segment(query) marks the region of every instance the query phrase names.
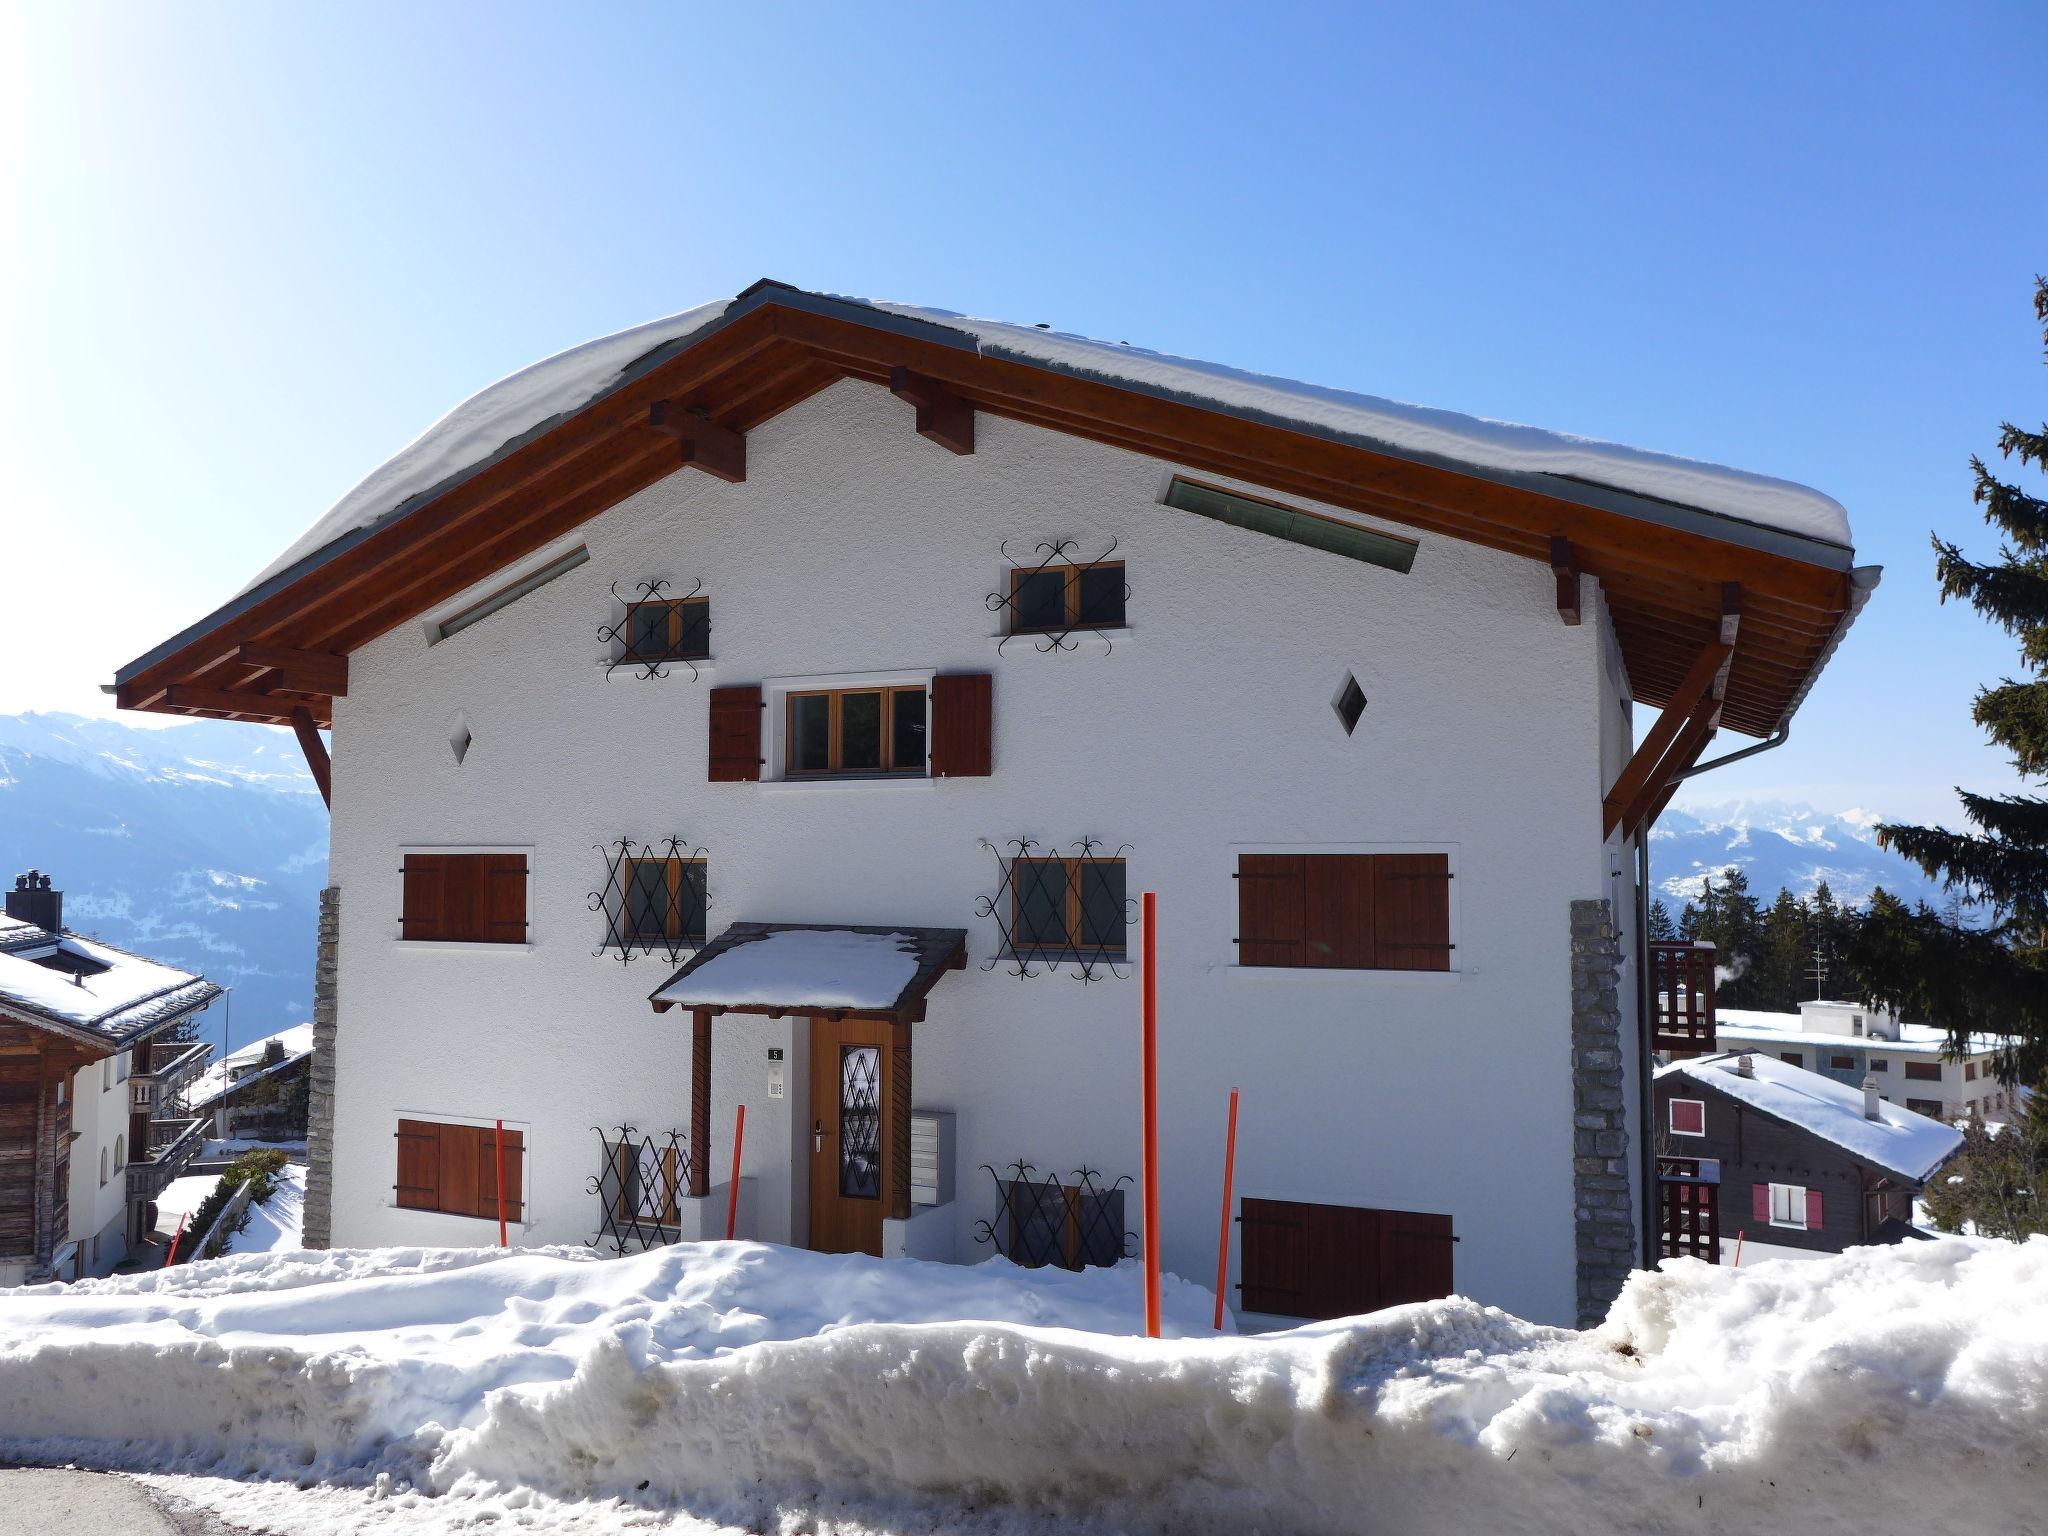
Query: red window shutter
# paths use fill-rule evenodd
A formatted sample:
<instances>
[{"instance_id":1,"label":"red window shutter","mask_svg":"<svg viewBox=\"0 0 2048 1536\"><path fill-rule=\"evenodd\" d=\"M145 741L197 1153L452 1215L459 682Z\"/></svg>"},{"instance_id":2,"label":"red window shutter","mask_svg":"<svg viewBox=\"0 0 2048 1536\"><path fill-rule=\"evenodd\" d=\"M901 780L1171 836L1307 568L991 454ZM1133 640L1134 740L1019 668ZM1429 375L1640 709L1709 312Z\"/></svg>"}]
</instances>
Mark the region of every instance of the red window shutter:
<instances>
[{"instance_id":1,"label":"red window shutter","mask_svg":"<svg viewBox=\"0 0 2048 1536\"><path fill-rule=\"evenodd\" d=\"M1704 1101L1679 1100L1674 1099L1669 1102L1670 1128L1673 1133L1704 1134Z\"/></svg>"},{"instance_id":2,"label":"red window shutter","mask_svg":"<svg viewBox=\"0 0 2048 1536\"><path fill-rule=\"evenodd\" d=\"M485 855L444 855L443 931L435 937L458 942L481 942L485 936Z\"/></svg>"},{"instance_id":3,"label":"red window shutter","mask_svg":"<svg viewBox=\"0 0 2048 1536\"><path fill-rule=\"evenodd\" d=\"M1809 1188L1806 1192L1806 1222L1808 1229L1816 1231L1822 1230L1824 1226L1823 1195L1820 1190Z\"/></svg>"},{"instance_id":4,"label":"red window shutter","mask_svg":"<svg viewBox=\"0 0 2048 1536\"><path fill-rule=\"evenodd\" d=\"M992 677L990 673L935 675L931 687L930 770L932 777L975 777L992 775Z\"/></svg>"},{"instance_id":5,"label":"red window shutter","mask_svg":"<svg viewBox=\"0 0 2048 1536\"><path fill-rule=\"evenodd\" d=\"M709 782L759 781L761 777L762 755L762 690L758 685L720 686L710 689Z\"/></svg>"},{"instance_id":6,"label":"red window shutter","mask_svg":"<svg viewBox=\"0 0 2048 1536\"><path fill-rule=\"evenodd\" d=\"M525 854L482 855L481 861L483 886L481 940L494 943L525 943L527 938L527 863Z\"/></svg>"},{"instance_id":7,"label":"red window shutter","mask_svg":"<svg viewBox=\"0 0 2048 1536\"><path fill-rule=\"evenodd\" d=\"M1447 1215L1399 1211L1379 1212L1379 1283L1376 1305L1385 1307L1444 1298L1453 1294L1454 1237L1452 1219Z\"/></svg>"},{"instance_id":8,"label":"red window shutter","mask_svg":"<svg viewBox=\"0 0 2048 1536\"><path fill-rule=\"evenodd\" d=\"M435 1123L400 1119L396 1136L397 1164L395 1185L396 1203L401 1208L434 1210L438 1208L440 1195L439 1141L441 1127Z\"/></svg>"},{"instance_id":9,"label":"red window shutter","mask_svg":"<svg viewBox=\"0 0 2048 1536\"><path fill-rule=\"evenodd\" d=\"M1374 855L1373 915L1376 959L1379 969L1450 970L1449 911L1450 870L1447 854L1420 855Z\"/></svg>"},{"instance_id":10,"label":"red window shutter","mask_svg":"<svg viewBox=\"0 0 2048 1536\"><path fill-rule=\"evenodd\" d=\"M1771 1214L1770 1188L1767 1183L1757 1183L1752 1185L1753 1193L1753 1217L1757 1222L1768 1224Z\"/></svg>"},{"instance_id":11,"label":"red window shutter","mask_svg":"<svg viewBox=\"0 0 2048 1536\"><path fill-rule=\"evenodd\" d=\"M1375 968L1375 867L1371 855L1308 855L1304 856L1305 940L1305 965L1314 968Z\"/></svg>"},{"instance_id":12,"label":"red window shutter","mask_svg":"<svg viewBox=\"0 0 2048 1536\"><path fill-rule=\"evenodd\" d=\"M447 855L405 854L402 864L402 896L401 937L408 939L430 939L443 937Z\"/></svg>"},{"instance_id":13,"label":"red window shutter","mask_svg":"<svg viewBox=\"0 0 2048 1536\"><path fill-rule=\"evenodd\" d=\"M1289 1202L1243 1199L1240 1205L1241 1249L1240 1304L1245 1310L1283 1316L1308 1316L1308 1223L1297 1206Z\"/></svg>"},{"instance_id":14,"label":"red window shutter","mask_svg":"<svg viewBox=\"0 0 2048 1536\"><path fill-rule=\"evenodd\" d=\"M1237 880L1239 907L1238 961L1239 965L1300 967L1306 965L1306 861L1302 855L1264 855L1239 855Z\"/></svg>"}]
</instances>

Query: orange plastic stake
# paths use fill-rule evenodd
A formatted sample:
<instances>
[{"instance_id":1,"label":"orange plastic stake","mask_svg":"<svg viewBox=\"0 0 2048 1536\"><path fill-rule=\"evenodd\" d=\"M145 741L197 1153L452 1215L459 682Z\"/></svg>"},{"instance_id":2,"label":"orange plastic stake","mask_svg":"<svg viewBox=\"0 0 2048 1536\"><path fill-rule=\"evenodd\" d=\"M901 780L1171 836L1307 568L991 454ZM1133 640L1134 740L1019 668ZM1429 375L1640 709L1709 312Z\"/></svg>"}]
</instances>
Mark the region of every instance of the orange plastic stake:
<instances>
[{"instance_id":1,"label":"orange plastic stake","mask_svg":"<svg viewBox=\"0 0 2048 1536\"><path fill-rule=\"evenodd\" d=\"M1142 1235L1146 1336L1161 1337L1160 1237L1156 1060L1157 1047L1156 893L1147 890L1141 896L1141 1105Z\"/></svg>"},{"instance_id":2,"label":"orange plastic stake","mask_svg":"<svg viewBox=\"0 0 2048 1536\"><path fill-rule=\"evenodd\" d=\"M1739 1230L1737 1242L1731 1267L1739 1267L1741 1259L1744 1236L1746 1235L1744 1230Z\"/></svg>"},{"instance_id":3,"label":"orange plastic stake","mask_svg":"<svg viewBox=\"0 0 2048 1536\"><path fill-rule=\"evenodd\" d=\"M1238 1113L1239 1089L1232 1087L1229 1099L1222 1195L1222 1208L1219 1237L1219 1252L1215 1299L1214 1328L1220 1332L1223 1326L1229 1257L1234 1158Z\"/></svg>"},{"instance_id":4,"label":"orange plastic stake","mask_svg":"<svg viewBox=\"0 0 2048 1536\"><path fill-rule=\"evenodd\" d=\"M736 1237L736 1222L740 1185L740 1174L746 1107L741 1103L737 1108L734 1149L729 1193L726 1238L729 1242Z\"/></svg>"},{"instance_id":5,"label":"orange plastic stake","mask_svg":"<svg viewBox=\"0 0 2048 1536\"><path fill-rule=\"evenodd\" d=\"M189 1213L183 1213L180 1217L173 1241L166 1258L164 1267L168 1268L174 1264Z\"/></svg>"}]
</instances>

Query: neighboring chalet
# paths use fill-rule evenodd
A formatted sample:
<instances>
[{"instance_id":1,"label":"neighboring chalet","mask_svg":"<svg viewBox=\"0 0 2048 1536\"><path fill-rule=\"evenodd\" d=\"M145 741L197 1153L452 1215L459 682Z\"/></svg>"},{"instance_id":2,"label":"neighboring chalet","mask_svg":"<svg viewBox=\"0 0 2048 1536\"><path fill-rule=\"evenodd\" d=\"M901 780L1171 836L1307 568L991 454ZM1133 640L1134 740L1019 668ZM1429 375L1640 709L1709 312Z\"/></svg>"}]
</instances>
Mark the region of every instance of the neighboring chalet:
<instances>
[{"instance_id":1,"label":"neighboring chalet","mask_svg":"<svg viewBox=\"0 0 2048 1536\"><path fill-rule=\"evenodd\" d=\"M192 1086L187 1106L191 1113L209 1117L214 1138L297 1142L307 1136L306 1111L313 1044L313 1025L303 1022L248 1043L208 1066Z\"/></svg>"},{"instance_id":2,"label":"neighboring chalet","mask_svg":"<svg viewBox=\"0 0 2048 1536\"><path fill-rule=\"evenodd\" d=\"M1826 1253L1913 1236L1912 1207L1924 1184L1961 1147L1963 1136L1954 1127L1881 1099L1873 1076L1860 1089L1769 1056L1730 1053L1676 1062L1655 1072L1655 1089L1666 1214L1667 1252L1727 1263L1740 1237L1745 1255L1756 1258Z\"/></svg>"},{"instance_id":3,"label":"neighboring chalet","mask_svg":"<svg viewBox=\"0 0 2048 1536\"><path fill-rule=\"evenodd\" d=\"M315 1244L495 1242L594 1241L610 1251L724 1230L737 1111L747 1109L738 1230L774 1242L968 1261L991 1252L1079 1265L1134 1250L1139 1229L1138 896L1159 893L1161 1256L1175 1273L1214 1275L1226 1102L1241 1089L1231 1299L1253 1318L1322 1317L1455 1290L1542 1320L1597 1316L1651 1242L1645 831L1720 732L1779 738L1872 588L1838 504L1785 481L1022 327L758 284L736 297L550 359L468 401L345 498L232 601L119 671L123 708L292 725L332 806L332 889L323 899L306 1237ZM1445 1064L1489 1111L1483 1135L1445 1118ZM1687 1008L1687 1048L1711 1044L1711 1009ZM1671 964L1711 975L1713 953L1686 946ZM1662 711L1635 740L1631 706Z\"/></svg>"},{"instance_id":4,"label":"neighboring chalet","mask_svg":"<svg viewBox=\"0 0 2048 1536\"><path fill-rule=\"evenodd\" d=\"M62 927L62 894L42 872L30 871L6 893L6 916L0 919L0 1286L105 1273L154 1225L153 1200L203 1145L207 1121L186 1112L182 1095L211 1052L205 1043L164 1037L209 1005L222 990L211 982L68 931Z\"/></svg>"},{"instance_id":5,"label":"neighboring chalet","mask_svg":"<svg viewBox=\"0 0 2048 1536\"><path fill-rule=\"evenodd\" d=\"M1992 1122L2004 1121L2020 1109L2025 1089L2000 1085L1994 1070L1998 1058L2016 1042L2002 1037L1975 1036L1967 1052L1951 1055L1947 1032L1930 1025L1901 1022L1895 1014L1852 1002L1817 1000L1800 1002L1796 1014L1724 1009L1718 1013L1718 1044L1723 1048L1769 1055L1858 1088L1867 1076L1875 1079L1881 1097L1925 1116L1945 1120L1962 1119L1976 1111Z\"/></svg>"}]
</instances>

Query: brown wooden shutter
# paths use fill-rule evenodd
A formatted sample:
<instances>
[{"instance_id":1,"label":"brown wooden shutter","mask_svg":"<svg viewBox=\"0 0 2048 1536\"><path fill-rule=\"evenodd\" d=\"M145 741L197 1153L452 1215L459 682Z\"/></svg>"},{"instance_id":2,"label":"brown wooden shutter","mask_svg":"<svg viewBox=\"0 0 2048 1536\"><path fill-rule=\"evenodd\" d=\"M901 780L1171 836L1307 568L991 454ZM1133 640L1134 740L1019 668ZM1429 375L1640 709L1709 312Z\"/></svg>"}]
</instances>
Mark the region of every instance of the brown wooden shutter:
<instances>
[{"instance_id":1,"label":"brown wooden shutter","mask_svg":"<svg viewBox=\"0 0 2048 1536\"><path fill-rule=\"evenodd\" d=\"M971 777L992 775L992 677L990 673L935 675L932 684L930 770L933 777Z\"/></svg>"},{"instance_id":2,"label":"brown wooden shutter","mask_svg":"<svg viewBox=\"0 0 2048 1536\"><path fill-rule=\"evenodd\" d=\"M527 862L525 854L496 854L483 856L480 860L483 887L481 906L482 922L479 937L483 942L504 943L525 943L527 939Z\"/></svg>"},{"instance_id":3,"label":"brown wooden shutter","mask_svg":"<svg viewBox=\"0 0 2048 1536\"><path fill-rule=\"evenodd\" d=\"M496 1126L466 1127L473 1135L476 1186L473 1200L474 1214L493 1220L498 1218ZM506 1220L523 1221L523 1134L508 1127L503 1133L503 1153Z\"/></svg>"},{"instance_id":4,"label":"brown wooden shutter","mask_svg":"<svg viewBox=\"0 0 2048 1536\"><path fill-rule=\"evenodd\" d=\"M1302 855L1266 855L1242 854L1237 861L1239 913L1238 962L1242 966L1305 966L1306 861Z\"/></svg>"},{"instance_id":5,"label":"brown wooden shutter","mask_svg":"<svg viewBox=\"0 0 2048 1536\"><path fill-rule=\"evenodd\" d=\"M760 781L762 761L762 689L757 685L720 686L710 689L709 782Z\"/></svg>"},{"instance_id":6,"label":"brown wooden shutter","mask_svg":"<svg viewBox=\"0 0 2048 1536\"><path fill-rule=\"evenodd\" d=\"M1305 1316L1309 1268L1307 1223L1293 1203L1250 1199L1241 1201L1241 1270L1240 1305L1244 1310L1284 1316Z\"/></svg>"},{"instance_id":7,"label":"brown wooden shutter","mask_svg":"<svg viewBox=\"0 0 2048 1536\"><path fill-rule=\"evenodd\" d=\"M1350 1316L1412 1301L1437 1299L1452 1293L1453 1227L1449 1216L1316 1203L1245 1199L1241 1204L1241 1306L1248 1311L1311 1319Z\"/></svg>"},{"instance_id":8,"label":"brown wooden shutter","mask_svg":"<svg viewBox=\"0 0 2048 1536\"><path fill-rule=\"evenodd\" d=\"M482 1215L478 1205L478 1148L477 1127L450 1124L440 1126L440 1199L435 1208L446 1213L465 1216Z\"/></svg>"},{"instance_id":9,"label":"brown wooden shutter","mask_svg":"<svg viewBox=\"0 0 2048 1536\"><path fill-rule=\"evenodd\" d=\"M1413 1302L1440 1299L1453 1294L1454 1237L1451 1218L1446 1215L1399 1211L1378 1212L1379 1240L1377 1296L1373 1305L1382 1308Z\"/></svg>"},{"instance_id":10,"label":"brown wooden shutter","mask_svg":"<svg viewBox=\"0 0 2048 1536\"><path fill-rule=\"evenodd\" d=\"M1368 855L1305 855L1305 966L1364 969L1376 966L1374 907L1376 881L1374 859Z\"/></svg>"},{"instance_id":11,"label":"brown wooden shutter","mask_svg":"<svg viewBox=\"0 0 2048 1536\"><path fill-rule=\"evenodd\" d=\"M448 856L413 853L404 856L402 863L402 900L401 933L405 939L429 939L441 937L445 927L444 908Z\"/></svg>"},{"instance_id":12,"label":"brown wooden shutter","mask_svg":"<svg viewBox=\"0 0 2048 1536\"><path fill-rule=\"evenodd\" d=\"M1420 855L1375 855L1373 909L1376 962L1379 969L1450 970L1449 911L1450 870L1447 854Z\"/></svg>"},{"instance_id":13,"label":"brown wooden shutter","mask_svg":"<svg viewBox=\"0 0 2048 1536\"><path fill-rule=\"evenodd\" d=\"M440 1127L437 1123L400 1119L396 1133L397 1165L395 1188L397 1205L402 1208L434 1210L440 1208Z\"/></svg>"}]
</instances>

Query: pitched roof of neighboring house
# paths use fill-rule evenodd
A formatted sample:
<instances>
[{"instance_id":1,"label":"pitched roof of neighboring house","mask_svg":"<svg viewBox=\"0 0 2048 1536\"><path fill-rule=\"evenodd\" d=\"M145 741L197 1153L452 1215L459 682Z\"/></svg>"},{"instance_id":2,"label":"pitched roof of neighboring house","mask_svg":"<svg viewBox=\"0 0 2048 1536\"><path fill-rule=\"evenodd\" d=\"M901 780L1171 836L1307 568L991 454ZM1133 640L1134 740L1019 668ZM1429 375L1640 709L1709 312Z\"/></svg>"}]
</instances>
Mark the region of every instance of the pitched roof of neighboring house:
<instances>
[{"instance_id":1,"label":"pitched roof of neighboring house","mask_svg":"<svg viewBox=\"0 0 2048 1536\"><path fill-rule=\"evenodd\" d=\"M83 1043L119 1048L135 1037L203 1008L222 992L220 987L202 978L66 930L54 931L12 917L0 917L0 1014L59 1032Z\"/></svg>"},{"instance_id":2,"label":"pitched roof of neighboring house","mask_svg":"<svg viewBox=\"0 0 2048 1536\"><path fill-rule=\"evenodd\" d=\"M1945 1031L1931 1025L1900 1022L1897 1027L1899 1038L1895 1040L1874 1035L1800 1029L1800 1014L1721 1008L1716 1010L1717 1035L1733 1035L1747 1041L1787 1045L1810 1044L1816 1047L1838 1045L1862 1047L1877 1055L1940 1056L1949 1040ZM1971 1040L1972 1053L1992 1053L2017 1045L2014 1037L1978 1036Z\"/></svg>"},{"instance_id":3,"label":"pitched roof of neighboring house","mask_svg":"<svg viewBox=\"0 0 2048 1536\"><path fill-rule=\"evenodd\" d=\"M1964 1136L1954 1127L1880 1099L1876 1122L1865 1118L1863 1090L1767 1056L1751 1055L1751 1076L1740 1073L1738 1052L1679 1061L1657 1070L1657 1081L1682 1079L1712 1088L1770 1116L1830 1142L1864 1162L1916 1183L1924 1180L1960 1147Z\"/></svg>"},{"instance_id":4,"label":"pitched roof of neighboring house","mask_svg":"<svg viewBox=\"0 0 2048 1536\"><path fill-rule=\"evenodd\" d=\"M284 686L280 647L314 659L341 656L529 555L685 463L677 439L722 443L724 478L744 478L744 434L845 377L889 385L909 401L938 394L957 405L1143 452L1187 468L1555 565L1559 557L1599 580L1638 702L1664 704L1679 690L1699 652L1722 635L1727 584L1740 585L1742 624L1721 698L1729 727L1763 736L1789 718L1876 581L1875 568L1855 569L1846 514L1831 498L1789 482L1700 462L1318 386L1048 330L757 282L744 293L560 353L479 392L350 491L223 608L119 671L122 707L283 721L300 702L324 725L331 719L332 680L303 671Z\"/></svg>"},{"instance_id":5,"label":"pitched roof of neighboring house","mask_svg":"<svg viewBox=\"0 0 2048 1536\"><path fill-rule=\"evenodd\" d=\"M210 1106L228 1092L289 1070L310 1056L314 1048L312 1023L305 1021L256 1040L211 1064L195 1080L187 1098L188 1106L195 1112ZM283 1054L280 1060L267 1066L260 1065L272 1041L280 1046Z\"/></svg>"},{"instance_id":6,"label":"pitched roof of neighboring house","mask_svg":"<svg viewBox=\"0 0 2048 1536\"><path fill-rule=\"evenodd\" d=\"M736 923L704 947L649 997L657 1012L676 1006L779 1014L789 1012L884 1014L910 1020L922 1017L925 996L945 971L965 966L965 930L945 928L892 928L806 924Z\"/></svg>"}]
</instances>

